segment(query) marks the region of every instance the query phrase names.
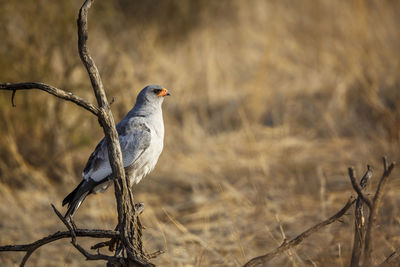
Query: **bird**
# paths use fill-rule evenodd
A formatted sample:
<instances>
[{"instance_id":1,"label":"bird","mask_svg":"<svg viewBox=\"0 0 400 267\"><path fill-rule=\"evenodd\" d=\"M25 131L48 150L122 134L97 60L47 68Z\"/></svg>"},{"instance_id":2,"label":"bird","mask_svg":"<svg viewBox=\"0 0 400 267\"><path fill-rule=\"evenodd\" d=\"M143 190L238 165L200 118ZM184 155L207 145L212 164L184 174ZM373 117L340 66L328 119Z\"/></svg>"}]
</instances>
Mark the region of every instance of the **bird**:
<instances>
[{"instance_id":1,"label":"bird","mask_svg":"<svg viewBox=\"0 0 400 267\"><path fill-rule=\"evenodd\" d=\"M151 172L154 168L163 149L164 137L164 126L162 110L162 106L165 96L169 96L171 92L159 85L148 85L140 91L136 99L135 105L127 114L116 126L119 138L125 172L130 187L138 183L142 180L141 179ZM107 142L104 137L98 144L90 156L82 173L82 180L78 186L64 198L62 206L69 205L64 217L69 219L73 216L87 196L92 193L103 193L110 185L114 177L109 161L107 146Z\"/></svg>"}]
</instances>

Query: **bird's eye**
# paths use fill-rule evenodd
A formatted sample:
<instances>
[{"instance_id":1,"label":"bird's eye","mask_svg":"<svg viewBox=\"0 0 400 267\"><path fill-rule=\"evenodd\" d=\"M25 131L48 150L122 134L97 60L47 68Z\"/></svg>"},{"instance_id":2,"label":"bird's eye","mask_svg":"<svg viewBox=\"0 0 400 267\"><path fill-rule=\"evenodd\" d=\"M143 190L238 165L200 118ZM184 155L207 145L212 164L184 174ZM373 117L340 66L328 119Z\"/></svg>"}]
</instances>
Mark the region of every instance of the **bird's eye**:
<instances>
[{"instance_id":1,"label":"bird's eye","mask_svg":"<svg viewBox=\"0 0 400 267\"><path fill-rule=\"evenodd\" d=\"M155 89L152 91L156 94L158 94L163 90L161 89Z\"/></svg>"}]
</instances>

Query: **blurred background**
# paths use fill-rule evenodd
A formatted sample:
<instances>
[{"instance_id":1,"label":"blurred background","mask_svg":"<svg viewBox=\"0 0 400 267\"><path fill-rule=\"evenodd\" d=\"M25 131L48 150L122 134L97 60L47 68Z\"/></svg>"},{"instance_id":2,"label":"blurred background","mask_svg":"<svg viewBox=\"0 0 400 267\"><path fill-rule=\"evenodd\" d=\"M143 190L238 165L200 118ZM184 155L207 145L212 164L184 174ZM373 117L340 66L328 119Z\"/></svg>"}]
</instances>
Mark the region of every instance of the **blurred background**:
<instances>
[{"instance_id":1,"label":"blurred background","mask_svg":"<svg viewBox=\"0 0 400 267\"><path fill-rule=\"evenodd\" d=\"M146 228L144 235L146 251L166 250L154 262L162 266L237 266L280 245L284 236L291 238L339 210L352 193L346 167L354 166L360 178L369 163L375 170L370 191L374 190L382 172L381 155L387 155L392 160L399 161L400 121L400 1L328 0L310 1L253 0L185 1L174 0L156 1L117 0L113 1L96 1L89 14L89 47L102 76L109 99L115 98L112 109L117 122L133 107L138 92L148 84L161 84L173 93L164 103L165 147L155 170L134 188L135 199L147 205L141 219ZM104 134L96 118L87 111L42 92L34 90L16 93L16 108L11 107L11 92L0 91L0 244L29 243L64 227L49 207L52 202L61 210L61 201L78 183L88 157ZM0 82L37 81L47 83L69 91L95 103L90 83L77 51L76 17L82 1L12 1L0 0ZM343 266L349 264L353 233L352 216L345 216L342 223L335 223L309 238L296 249L275 259L269 266ZM395 170L390 181L376 232L374 260L379 263L400 246L400 190L399 171ZM88 197L75 217L78 227L114 229L117 220L113 187L105 193ZM104 262L86 262L66 239L44 247L34 253L26 266L103 266ZM1 266L19 265L22 253L0 253ZM81 239L82 244L88 247L95 242Z\"/></svg>"}]
</instances>

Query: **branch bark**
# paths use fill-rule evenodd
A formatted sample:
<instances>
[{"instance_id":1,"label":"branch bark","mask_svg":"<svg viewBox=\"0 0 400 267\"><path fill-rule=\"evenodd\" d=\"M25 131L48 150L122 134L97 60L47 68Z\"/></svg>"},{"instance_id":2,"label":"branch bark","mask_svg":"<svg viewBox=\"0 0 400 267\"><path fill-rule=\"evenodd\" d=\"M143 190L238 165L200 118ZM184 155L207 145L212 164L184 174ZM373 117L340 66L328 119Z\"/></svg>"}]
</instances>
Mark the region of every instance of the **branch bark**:
<instances>
[{"instance_id":1,"label":"branch bark","mask_svg":"<svg viewBox=\"0 0 400 267\"><path fill-rule=\"evenodd\" d=\"M65 238L72 238L70 231L58 231L58 232L42 238L34 242L28 244L0 246L0 251L27 251L33 248L36 249L46 244ZM114 238L119 236L119 232L111 230L93 229L75 229L75 233L77 237L81 237L104 238Z\"/></svg>"},{"instance_id":2,"label":"branch bark","mask_svg":"<svg viewBox=\"0 0 400 267\"><path fill-rule=\"evenodd\" d=\"M69 231L59 232L59 231L55 233L29 244L19 245L14 245L0 246L0 251L25 251L26 253L21 262L20 266L23 267L26 263L33 252L42 246L60 239L70 237L72 240L72 244L85 256L87 260L105 260L109 262L120 262L121 258L114 257L98 253L99 254L92 254L88 252L75 241L77 236L83 237L102 238L119 238L121 234L117 231L106 230L88 229L73 229L53 205L51 205L53 209L56 214L60 219L67 227Z\"/></svg>"},{"instance_id":3,"label":"branch bark","mask_svg":"<svg viewBox=\"0 0 400 267\"><path fill-rule=\"evenodd\" d=\"M139 261L147 262L146 256L143 250L142 241L142 235L140 221L136 214L132 191L125 176L125 172L123 167L121 150L113 116L110 109L102 82L97 68L91 56L87 45L88 33L88 27L87 18L88 12L94 0L86 0L80 9L77 22L78 26L78 47L80 57L88 72L97 101L100 109L99 116L99 120L104 130L104 133L107 141L108 153L111 167L113 171L115 192L118 212L118 225L120 232L122 242L128 256L128 266L133 261Z\"/></svg>"},{"instance_id":4,"label":"branch bark","mask_svg":"<svg viewBox=\"0 0 400 267\"><path fill-rule=\"evenodd\" d=\"M370 213L366 233L365 242L364 257L363 262L366 267L372 265L372 237L376 222L378 213L383 196L385 187L387 183L389 177L395 165L394 161L387 167L387 160L384 156L382 160L383 162L383 166L384 168L382 176L380 180L375 194L373 200L372 205L370 209Z\"/></svg>"},{"instance_id":5,"label":"branch bark","mask_svg":"<svg viewBox=\"0 0 400 267\"><path fill-rule=\"evenodd\" d=\"M89 111L94 115L98 116L99 110L97 107L82 98L71 93L47 84L36 82L26 82L22 83L0 83L0 90L6 90L13 91L12 102L13 106L15 106L13 99L16 91L23 90L38 89L46 92L57 97L74 103L81 107L82 107Z\"/></svg>"},{"instance_id":6,"label":"branch bark","mask_svg":"<svg viewBox=\"0 0 400 267\"><path fill-rule=\"evenodd\" d=\"M350 263L350 267L358 267L360 262L363 247L365 236L365 220L363 202L362 198L358 195L356 202L355 210L354 231L353 245L351 262ZM360 181L361 190L365 190L366 187L369 181L372 176L372 169L368 164L366 172ZM354 177L354 171L352 171L350 177L353 185Z\"/></svg>"},{"instance_id":7,"label":"branch bark","mask_svg":"<svg viewBox=\"0 0 400 267\"><path fill-rule=\"evenodd\" d=\"M352 196L347 202L343 208L335 214L329 218L315 225L288 242L285 240L282 245L270 252L264 255L256 257L247 262L243 267L250 267L258 265L267 262L277 256L290 249L295 247L301 243L305 239L322 228L340 219L354 203L356 201Z\"/></svg>"}]
</instances>

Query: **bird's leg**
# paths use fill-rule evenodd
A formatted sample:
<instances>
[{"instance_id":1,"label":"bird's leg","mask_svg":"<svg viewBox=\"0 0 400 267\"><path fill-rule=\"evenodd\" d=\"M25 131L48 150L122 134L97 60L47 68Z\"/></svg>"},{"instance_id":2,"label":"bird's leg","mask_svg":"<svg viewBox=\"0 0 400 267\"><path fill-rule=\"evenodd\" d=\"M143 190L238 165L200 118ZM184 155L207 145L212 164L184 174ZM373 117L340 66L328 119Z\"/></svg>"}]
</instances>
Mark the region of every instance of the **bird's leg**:
<instances>
[{"instance_id":1,"label":"bird's leg","mask_svg":"<svg viewBox=\"0 0 400 267\"><path fill-rule=\"evenodd\" d=\"M144 210L145 206L144 203L140 202L136 203L135 204L135 210L137 214L138 225L139 225L141 229L146 229L146 227L141 224L143 223L141 223L139 215L141 215Z\"/></svg>"}]
</instances>

